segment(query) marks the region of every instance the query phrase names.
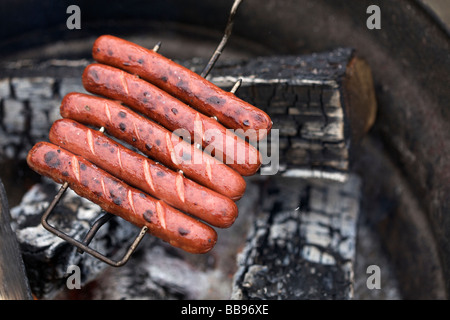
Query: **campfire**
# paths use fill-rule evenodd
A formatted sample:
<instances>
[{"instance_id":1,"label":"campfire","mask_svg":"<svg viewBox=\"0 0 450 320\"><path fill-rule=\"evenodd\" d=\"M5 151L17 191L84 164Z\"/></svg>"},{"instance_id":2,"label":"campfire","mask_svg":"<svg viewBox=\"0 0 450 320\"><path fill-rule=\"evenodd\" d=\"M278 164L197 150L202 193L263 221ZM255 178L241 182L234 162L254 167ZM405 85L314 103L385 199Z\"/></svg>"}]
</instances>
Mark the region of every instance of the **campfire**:
<instances>
[{"instance_id":1,"label":"campfire","mask_svg":"<svg viewBox=\"0 0 450 320\"><path fill-rule=\"evenodd\" d=\"M385 225L386 218L397 228L405 221L408 231L420 224L421 253L431 264L408 266L409 272L420 270L434 286L433 295L441 298L444 291L438 248L421 212L421 200L413 200L415 192L386 154L391 151L409 164L404 169L413 172L413 157L399 135L394 134L389 149L383 145L396 123L386 113L394 103L380 73L384 52L369 52L361 46L361 35L357 33L355 42L338 41L342 37L331 32L327 45L314 44L312 40L325 33L324 19L319 19L315 27L321 35L295 36L286 28L293 17L305 17L305 13L287 3L277 5L271 1L259 6L253 2L223 1L213 5L201 4L195 9L181 2L171 14L192 9L191 15L178 23L172 22L182 18L166 13L145 24L148 28L144 34L136 32L141 26L131 20L112 25L88 24L90 12L81 6L81 29L70 29L81 34L81 39L66 39L72 49L68 52L54 41L39 53L33 48L20 48L20 38L11 38L20 55L9 56L1 66L3 75L0 79L2 180L5 185L3 215L11 216L9 238L16 238L7 254L15 257L18 277L22 279L22 298L51 299L350 299L376 294L376 290L368 289L369 265L381 266L383 281L390 280L385 298L397 298L408 289L407 281L392 271L406 252L401 249L418 241L401 237ZM32 171L25 162L27 154L36 143L49 140L50 128L61 119L60 106L70 93L90 95L81 77L95 62L90 54L95 40L102 34L118 34L121 38L158 53L267 114L273 123L266 139L253 144L263 156L261 166L254 174L242 177L247 187L239 200L235 199L238 215L226 228L212 226L217 234L216 244L205 253L192 254L146 233L147 229L114 215L71 190L68 184L57 183ZM254 32L263 22L272 23L278 13L287 20L275 28L285 37L268 36L266 42ZM335 5L305 2L310 10L320 7L333 17L339 15ZM133 135L127 142L115 141L142 157L159 162L133 146ZM279 8L273 16L266 15L270 3ZM111 19L116 9L114 5L103 13ZM377 261L368 260L370 250L377 252ZM180 184L166 190L180 195ZM185 228L177 227L182 238L190 232ZM173 170L181 177L188 177L186 171ZM410 220L405 217L403 212L415 213ZM386 217L386 212L398 212L394 217ZM398 239L397 247L386 239ZM204 22L207 28L192 27ZM225 18L232 8L228 24ZM225 36L220 40L225 23ZM148 81L139 75L138 81ZM214 121L221 123L220 115Z\"/></svg>"}]
</instances>

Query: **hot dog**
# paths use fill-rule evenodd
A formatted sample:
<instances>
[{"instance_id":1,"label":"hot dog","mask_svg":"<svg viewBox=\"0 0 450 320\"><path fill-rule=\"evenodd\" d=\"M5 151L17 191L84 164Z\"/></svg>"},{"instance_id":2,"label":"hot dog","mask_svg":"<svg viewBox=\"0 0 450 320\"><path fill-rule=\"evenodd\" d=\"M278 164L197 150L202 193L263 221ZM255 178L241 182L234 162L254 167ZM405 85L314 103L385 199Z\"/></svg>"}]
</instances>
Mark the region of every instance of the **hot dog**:
<instances>
[{"instance_id":1,"label":"hot dog","mask_svg":"<svg viewBox=\"0 0 450 320\"><path fill-rule=\"evenodd\" d=\"M94 43L92 52L94 59L98 62L116 67L138 75L142 78L152 83L196 109L209 116L215 116L226 128L264 130L259 132L257 139L261 140L272 127L272 122L269 116L261 110L240 99L233 94L225 91L203 78L199 75L153 51L114 36L105 35L98 38Z\"/></svg>"},{"instance_id":2,"label":"hot dog","mask_svg":"<svg viewBox=\"0 0 450 320\"><path fill-rule=\"evenodd\" d=\"M176 136L166 129L115 101L79 93L70 93L64 97L60 109L62 117L69 118L88 125L105 128L108 133L117 138L130 144L148 156L176 171L181 169L185 175L198 183L234 200L240 199L245 192L246 184L242 176L225 164L210 156Z\"/></svg>"},{"instance_id":3,"label":"hot dog","mask_svg":"<svg viewBox=\"0 0 450 320\"><path fill-rule=\"evenodd\" d=\"M28 165L39 174L47 176L59 183L67 182L70 188L79 195L88 199L97 204L106 211L119 216L140 227L145 225L149 228L148 232L175 246L192 253L205 253L212 249L217 240L217 233L209 226L167 205L164 201L158 200L128 185L99 168L83 158L75 155L60 147L46 142L39 142L31 149L27 157Z\"/></svg>"},{"instance_id":4,"label":"hot dog","mask_svg":"<svg viewBox=\"0 0 450 320\"><path fill-rule=\"evenodd\" d=\"M231 226L237 217L238 211L236 204L229 198L202 186L167 168L133 151L114 141L98 131L89 128L75 121L67 119L63 119L55 121L50 130L49 136L50 142L60 146L75 154L80 156L127 183L157 198L182 211L192 215L214 226L224 228Z\"/></svg>"},{"instance_id":5,"label":"hot dog","mask_svg":"<svg viewBox=\"0 0 450 320\"><path fill-rule=\"evenodd\" d=\"M249 176L255 174L261 165L261 157L257 149L213 119L200 113L152 84L120 69L100 64L92 64L86 67L82 77L83 84L86 90L92 93L123 102L133 109L152 119L171 131L179 129L187 130L190 135L190 141L198 141L211 154L234 169L243 176Z\"/></svg>"}]
</instances>

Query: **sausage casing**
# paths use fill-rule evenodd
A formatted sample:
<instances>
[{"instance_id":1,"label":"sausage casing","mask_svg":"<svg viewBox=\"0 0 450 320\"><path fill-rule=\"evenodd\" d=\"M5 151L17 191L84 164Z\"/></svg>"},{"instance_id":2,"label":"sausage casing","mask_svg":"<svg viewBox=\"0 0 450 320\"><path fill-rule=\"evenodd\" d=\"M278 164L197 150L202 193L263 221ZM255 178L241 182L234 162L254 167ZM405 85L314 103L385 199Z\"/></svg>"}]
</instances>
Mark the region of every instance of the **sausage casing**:
<instances>
[{"instance_id":1,"label":"sausage casing","mask_svg":"<svg viewBox=\"0 0 450 320\"><path fill-rule=\"evenodd\" d=\"M160 124L171 131L182 130L189 133L188 139L192 142L201 144L209 153L228 165L242 175L247 176L255 174L261 165L261 156L255 147L210 117L206 116L148 82L117 68L100 64L91 64L86 67L82 77L83 84L86 90L92 93L123 102L128 106Z\"/></svg>"},{"instance_id":2,"label":"sausage casing","mask_svg":"<svg viewBox=\"0 0 450 320\"><path fill-rule=\"evenodd\" d=\"M166 129L115 101L80 93L70 93L64 97L60 109L61 117L72 119L84 124L100 127L104 127L109 134L131 145L150 157L174 170L182 170L185 175L194 181L234 200L240 199L245 192L246 184L242 176L222 162L204 153L193 145L189 144Z\"/></svg>"},{"instance_id":3,"label":"sausage casing","mask_svg":"<svg viewBox=\"0 0 450 320\"><path fill-rule=\"evenodd\" d=\"M205 253L212 249L217 240L217 233L209 226L173 208L161 200L157 200L137 189L133 188L99 168L83 158L53 144L45 142L39 142L29 152L27 158L28 165L39 174L47 176L59 183L67 182L70 188L78 194L97 204L106 211L119 216L128 221L140 227L147 226L149 233L175 246L192 253Z\"/></svg>"},{"instance_id":4,"label":"sausage casing","mask_svg":"<svg viewBox=\"0 0 450 320\"><path fill-rule=\"evenodd\" d=\"M200 185L186 178L182 174L175 172L160 164L156 163L150 159L125 147L98 131L89 128L75 121L68 119L61 119L54 122L50 130L49 136L50 142L60 146L75 154L80 156L127 183L157 198L182 211L192 215L214 226L224 228L231 226L237 217L238 211L236 204L229 198Z\"/></svg>"},{"instance_id":5,"label":"sausage casing","mask_svg":"<svg viewBox=\"0 0 450 320\"><path fill-rule=\"evenodd\" d=\"M228 128L237 129L244 129L262 130L257 136L258 141L270 131L273 122L266 113L237 97L233 94L225 91L188 69L155 52L123 39L108 35L103 35L95 41L92 52L94 59L101 63L117 67L137 75L150 82L205 114L217 117L220 122Z\"/></svg>"}]
</instances>

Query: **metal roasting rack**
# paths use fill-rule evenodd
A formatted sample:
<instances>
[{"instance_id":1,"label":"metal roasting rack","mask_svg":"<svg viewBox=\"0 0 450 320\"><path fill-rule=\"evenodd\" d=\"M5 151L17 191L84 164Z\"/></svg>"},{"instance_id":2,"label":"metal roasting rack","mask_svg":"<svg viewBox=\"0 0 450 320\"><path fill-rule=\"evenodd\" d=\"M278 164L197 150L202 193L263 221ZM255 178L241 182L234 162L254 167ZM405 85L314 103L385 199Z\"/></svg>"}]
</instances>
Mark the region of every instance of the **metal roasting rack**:
<instances>
[{"instance_id":1,"label":"metal roasting rack","mask_svg":"<svg viewBox=\"0 0 450 320\"><path fill-rule=\"evenodd\" d=\"M114 215L107 212L98 218L92 225L82 241L77 240L51 225L48 221L54 209L61 199L70 185L65 181L49 205L41 218L41 222L44 228L49 231L78 248L77 251L81 254L85 252L106 263L112 266L117 267L123 266L127 262L142 240L147 232L148 226L143 226L136 237L120 260L114 260L97 251L89 246L99 229L111 219ZM201 73L202 78L206 78L214 66L221 54L231 34L234 22L234 18L238 8L243 0L235 0L230 11L224 34L219 44L205 67ZM239 88L243 79L239 79L233 86L230 92L234 94ZM152 50L156 52L160 49L161 41L154 46ZM104 133L104 127L100 127L99 131ZM218 119L213 115L214 120ZM199 148L200 146L195 146Z\"/></svg>"}]
</instances>

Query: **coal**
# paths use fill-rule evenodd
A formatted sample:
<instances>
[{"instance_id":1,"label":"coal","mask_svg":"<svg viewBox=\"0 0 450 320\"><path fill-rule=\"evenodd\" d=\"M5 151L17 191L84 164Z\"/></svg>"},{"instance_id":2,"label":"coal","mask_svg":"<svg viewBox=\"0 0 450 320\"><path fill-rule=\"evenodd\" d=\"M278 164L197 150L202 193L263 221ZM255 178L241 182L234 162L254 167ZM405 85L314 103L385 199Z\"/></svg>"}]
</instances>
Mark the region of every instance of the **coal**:
<instances>
[{"instance_id":1,"label":"coal","mask_svg":"<svg viewBox=\"0 0 450 320\"><path fill-rule=\"evenodd\" d=\"M11 209L12 225L16 233L23 257L32 292L39 299L52 299L66 284L68 266L77 265L81 270L81 281L82 285L90 281L98 275L107 265L87 254L77 254L76 248L47 230L41 224L42 215L57 192L60 186L52 181L44 178L41 183L34 185L24 196L20 204ZM76 239L81 241L91 226L102 213L101 208L86 199L80 197L68 189L59 204L55 207L49 220L51 225ZM99 231L91 244L92 248L108 256L117 254L120 248L126 246L139 230L130 224L120 219L111 219L108 224L104 225Z\"/></svg>"},{"instance_id":2,"label":"coal","mask_svg":"<svg viewBox=\"0 0 450 320\"><path fill-rule=\"evenodd\" d=\"M232 299L353 299L353 291L356 236L359 211L360 188L361 180L353 175L345 182L332 182L321 179L315 180L306 180L294 178L273 177L265 181L262 198L263 202L243 250L238 256L238 269L234 277Z\"/></svg>"}]
</instances>

